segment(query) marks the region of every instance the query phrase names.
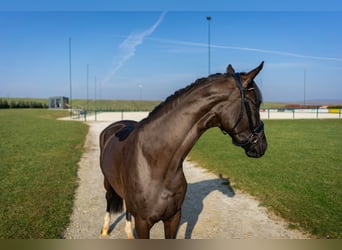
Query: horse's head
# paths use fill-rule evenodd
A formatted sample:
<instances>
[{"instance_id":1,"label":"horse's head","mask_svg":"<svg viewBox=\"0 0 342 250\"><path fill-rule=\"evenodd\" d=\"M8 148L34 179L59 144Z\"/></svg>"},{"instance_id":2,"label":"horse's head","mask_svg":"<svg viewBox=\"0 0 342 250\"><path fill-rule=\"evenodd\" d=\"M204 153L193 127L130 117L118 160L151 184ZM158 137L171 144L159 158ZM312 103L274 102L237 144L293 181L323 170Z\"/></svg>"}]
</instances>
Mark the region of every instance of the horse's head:
<instances>
[{"instance_id":1,"label":"horse's head","mask_svg":"<svg viewBox=\"0 0 342 250\"><path fill-rule=\"evenodd\" d=\"M220 127L223 132L230 135L234 144L243 148L248 156L257 158L263 156L267 148L267 143L264 131L264 125L260 118L259 110L262 100L262 95L254 80L256 76L261 70L263 66L263 61L258 67L247 73L236 73L230 64L227 68L228 79L235 81L235 91L233 91L229 98L231 101L226 104L221 106L220 111L218 112L220 120Z\"/></svg>"}]
</instances>

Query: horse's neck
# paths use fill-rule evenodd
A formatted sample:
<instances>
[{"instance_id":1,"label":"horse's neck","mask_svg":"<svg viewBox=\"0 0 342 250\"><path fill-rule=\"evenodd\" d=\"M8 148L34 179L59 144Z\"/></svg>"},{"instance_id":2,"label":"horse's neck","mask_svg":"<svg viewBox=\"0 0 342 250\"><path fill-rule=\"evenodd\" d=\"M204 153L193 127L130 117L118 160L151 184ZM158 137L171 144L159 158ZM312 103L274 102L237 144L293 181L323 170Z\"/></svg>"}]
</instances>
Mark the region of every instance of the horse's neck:
<instances>
[{"instance_id":1,"label":"horse's neck","mask_svg":"<svg viewBox=\"0 0 342 250\"><path fill-rule=\"evenodd\" d=\"M217 102L219 101L214 98L216 94L212 92L210 96L199 96L199 91L193 91L177 98L166 107L174 107L168 110L160 110L156 117L151 117L144 126L143 133L143 142L149 142L145 144L145 149L150 155L155 154L156 158L162 157L164 158L170 158L170 161L182 159L185 157L199 137L207 128L211 127L210 124L214 118L214 114L210 111ZM217 92L217 96L221 96L223 95Z\"/></svg>"}]
</instances>

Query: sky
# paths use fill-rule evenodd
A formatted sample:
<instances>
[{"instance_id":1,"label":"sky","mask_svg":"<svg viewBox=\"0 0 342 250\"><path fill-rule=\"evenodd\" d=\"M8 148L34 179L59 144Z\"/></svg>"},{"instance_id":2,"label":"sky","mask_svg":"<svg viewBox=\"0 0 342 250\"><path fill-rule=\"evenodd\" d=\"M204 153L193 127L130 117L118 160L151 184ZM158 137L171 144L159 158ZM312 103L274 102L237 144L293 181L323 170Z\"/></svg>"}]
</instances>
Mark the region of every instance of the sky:
<instances>
[{"instance_id":1,"label":"sky","mask_svg":"<svg viewBox=\"0 0 342 250\"><path fill-rule=\"evenodd\" d=\"M224 73L228 64L232 64L237 72L246 72L258 66L264 60L264 68L255 80L263 92L264 101L273 102L294 102L332 100L342 102L342 81L340 75L342 71L342 32L340 32L342 21L342 5L337 2L321 7L315 4L307 5L289 5L276 7L267 4L246 8L236 5L224 5L222 8L212 4L207 7L204 1L196 7L192 5L159 5L148 4L143 6L125 4L110 5L108 1L97 1L98 5L92 5L84 0L83 5L63 4L64 1L31 1L30 6L26 1L12 0L0 7L0 97L28 97L47 98L51 96L70 96L70 81L69 60L71 54L71 86L73 98L163 100L177 90L190 84L199 78L208 76L208 37L210 37L210 73ZM207 16L211 16L211 22L207 21Z\"/></svg>"}]
</instances>

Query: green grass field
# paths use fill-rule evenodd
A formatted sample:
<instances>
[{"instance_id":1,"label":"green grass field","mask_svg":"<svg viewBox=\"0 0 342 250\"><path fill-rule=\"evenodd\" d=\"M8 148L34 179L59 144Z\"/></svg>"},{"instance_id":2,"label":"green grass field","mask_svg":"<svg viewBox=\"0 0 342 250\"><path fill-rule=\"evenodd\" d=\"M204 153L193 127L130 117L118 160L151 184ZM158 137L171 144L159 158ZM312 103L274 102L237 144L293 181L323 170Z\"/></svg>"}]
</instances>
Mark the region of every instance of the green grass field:
<instances>
[{"instance_id":1,"label":"green grass field","mask_svg":"<svg viewBox=\"0 0 342 250\"><path fill-rule=\"evenodd\" d=\"M341 184L342 174L341 170L342 126L341 120L265 120L265 129L269 145L266 155L259 159L248 158L242 149L232 145L230 137L224 135L217 129L210 130L203 135L190 153L190 158L211 171L229 178L234 188L242 190L256 196L262 204L288 220L292 228L301 228L320 238L342 238L342 198ZM77 165L82 153L85 136L88 130L86 125L77 122L57 121L56 118L69 115L67 111L35 110L31 109L19 110L0 110L0 238L59 238L68 222L72 209L73 196L77 183Z\"/></svg>"},{"instance_id":2,"label":"green grass field","mask_svg":"<svg viewBox=\"0 0 342 250\"><path fill-rule=\"evenodd\" d=\"M161 102L159 101L127 100L99 100L95 101L90 99L87 103L87 100L75 99L77 100L73 100L73 107L76 108L92 110L105 110L109 109L116 110L140 111L150 111Z\"/></svg>"},{"instance_id":3,"label":"green grass field","mask_svg":"<svg viewBox=\"0 0 342 250\"><path fill-rule=\"evenodd\" d=\"M150 111L159 104L163 100L102 100L98 100L90 99L88 100L84 99L72 99L72 105L75 109L102 110L113 109L111 110L145 111ZM27 103L35 102L45 104L43 105L48 105L48 98L10 98L0 97L0 100L6 101L10 104L11 102L18 103L22 102ZM290 103L282 102L267 102L261 104L261 109L276 108L281 108L285 106ZM308 103L311 104L319 104L317 103ZM340 103L335 105L341 105ZM296 104L301 104L300 102Z\"/></svg>"},{"instance_id":4,"label":"green grass field","mask_svg":"<svg viewBox=\"0 0 342 250\"><path fill-rule=\"evenodd\" d=\"M264 158L255 159L248 158L242 149L232 145L229 136L225 136L217 129L209 130L203 135L190 153L190 158L196 161L199 165L209 169L213 172L228 177L233 184L234 188L240 189L257 197L263 206L270 208L290 222L290 227L303 229L320 238L342 238L342 191L341 187L342 173L342 157L341 153L342 143L342 120L278 120L265 121L265 129L269 146Z\"/></svg>"},{"instance_id":5,"label":"green grass field","mask_svg":"<svg viewBox=\"0 0 342 250\"><path fill-rule=\"evenodd\" d=\"M57 121L56 117L68 116L68 111L52 111L46 110L21 109L17 110L0 110L0 212L0 238L32 238L36 239L45 238L59 238L67 224L72 210L74 192L77 185L77 164L83 151L83 144L88 127L80 122Z\"/></svg>"},{"instance_id":6,"label":"green grass field","mask_svg":"<svg viewBox=\"0 0 342 250\"><path fill-rule=\"evenodd\" d=\"M150 111L162 101L154 100L98 100L88 99L90 100L82 99L72 99L72 105L74 109L101 110L116 110L139 111ZM7 101L8 104L15 103L30 103L32 102L41 103L44 105L48 106L48 98L6 98L0 97L0 101ZM0 107L1 109L1 104Z\"/></svg>"}]
</instances>

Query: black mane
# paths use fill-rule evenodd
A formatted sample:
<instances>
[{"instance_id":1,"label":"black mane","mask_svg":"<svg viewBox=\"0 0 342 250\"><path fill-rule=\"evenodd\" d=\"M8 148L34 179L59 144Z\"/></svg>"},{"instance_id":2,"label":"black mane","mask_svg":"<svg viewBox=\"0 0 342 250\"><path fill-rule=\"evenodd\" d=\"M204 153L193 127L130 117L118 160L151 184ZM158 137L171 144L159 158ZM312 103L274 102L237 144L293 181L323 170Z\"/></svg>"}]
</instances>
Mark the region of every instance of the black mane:
<instances>
[{"instance_id":1,"label":"black mane","mask_svg":"<svg viewBox=\"0 0 342 250\"><path fill-rule=\"evenodd\" d=\"M168 97L151 111L148 116L148 117L143 120L150 118L159 112L160 110L164 108L185 93L201 85L206 84L219 77L225 74L218 73L214 74L213 74L208 77L204 78L200 78L196 80L196 81L185 87L174 92L174 94L173 94Z\"/></svg>"}]
</instances>

